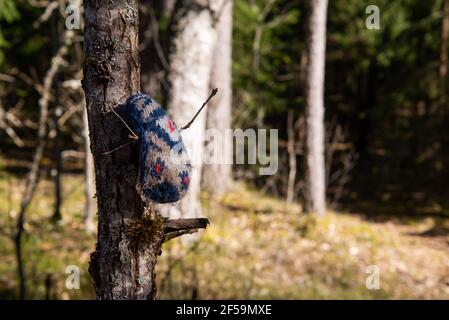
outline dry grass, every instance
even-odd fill
[[[249,191],[242,186],[220,201],[205,200],[208,205],[205,214],[211,218],[211,226],[202,236],[199,242],[194,245],[180,241],[170,244],[165,250],[171,254],[163,257],[159,265],[159,278],[162,285],[161,298],[188,298],[195,296],[200,298],[261,299],[267,298],[284,299],[326,299],[419,298],[449,298],[449,255],[447,238],[431,239],[418,235],[423,231],[429,229],[433,223],[429,219],[409,225],[370,222],[359,216],[340,212],[330,212],[323,218],[317,219],[302,215],[298,206],[288,208],[284,202],[264,196],[255,191]],[[380,273],[380,290],[370,290],[366,288],[367,268],[370,264],[378,266]],[[169,280],[166,275],[173,264]]]
[[[282,201],[274,199],[238,184],[235,191],[218,200],[208,198],[204,195],[204,215],[210,218],[212,224],[201,235],[198,241],[177,239],[165,245],[158,267],[159,294],[161,298],[248,299],[272,298],[276,299],[329,298],[343,299],[402,298],[449,298],[449,256],[446,220],[429,218],[405,224],[401,222],[374,222],[357,215],[340,212],[330,212],[325,217],[318,219],[302,215],[299,205],[288,206]],[[55,299],[89,299],[94,297],[87,270],[89,255],[95,245],[95,236],[84,233],[82,224],[83,198],[82,177],[66,175],[63,179],[63,220],[61,225],[50,224],[53,202],[51,181],[42,181],[28,213],[26,226],[25,253],[30,298],[41,299],[45,297],[45,276],[50,273],[54,279],[52,294]],[[23,185],[17,178],[1,173],[0,181],[0,298],[15,298],[17,294],[14,251],[9,235],[17,210]],[[65,289],[65,268],[69,265],[78,265],[81,271],[81,290]],[[366,268],[371,265],[379,266],[380,273],[380,290],[370,290],[364,285],[367,277]],[[434,230],[444,230],[435,235]]]

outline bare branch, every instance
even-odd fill
[[[214,88],[211,93],[207,99],[200,108],[194,116],[190,121],[190,122],[180,129],[183,130],[187,129],[189,128],[200,113],[202,110],[211,99],[214,95],[215,96],[218,91],[218,89],[216,88]]]
[[[16,133],[12,127],[6,121],[8,113],[4,110],[3,106],[0,101],[0,129],[4,130],[14,143],[15,145],[19,147],[23,147],[24,143]]]
[[[210,221],[206,218],[182,218],[180,219],[171,219],[166,221],[164,225],[164,229],[165,233],[169,233],[171,232],[188,230],[193,229],[206,228]]]
[[[59,2],[57,1],[53,1],[47,6],[43,14],[33,23],[33,27],[37,29],[38,28],[39,28],[41,24],[46,22],[51,16],[54,10],[55,11],[58,7],[59,9]]]
[[[12,83],[15,82],[15,78],[10,75],[2,73],[0,73],[0,81],[8,82]]]

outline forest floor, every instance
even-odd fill
[[[207,230],[193,238],[173,240],[165,246],[157,268],[160,298],[235,299],[315,299],[430,298],[449,299],[449,219],[442,217],[405,218],[373,220],[360,213],[330,212],[323,218],[315,218],[301,214],[301,207],[296,204],[289,206],[283,201],[262,194],[242,184],[237,184],[234,191],[217,200],[203,195],[203,215],[210,218],[211,223]],[[64,299],[92,299],[94,295],[87,270],[89,255],[94,250],[95,236],[84,233],[82,220],[84,203],[82,175],[63,175],[63,221],[55,225],[50,222],[53,205],[53,184],[47,180],[41,181],[26,218],[26,232],[24,252],[29,299],[44,299],[47,293],[51,298]],[[0,299],[17,298],[17,281],[14,248],[10,236],[23,188],[23,180],[0,171]],[[80,289],[66,289],[67,266],[79,266],[81,282]]]

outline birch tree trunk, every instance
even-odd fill
[[[95,191],[94,178],[95,173],[94,168],[94,162],[90,147],[89,127],[88,121],[87,110],[84,110],[83,115],[83,128],[84,148],[85,154],[84,161],[85,169],[84,167],[85,183],[85,200],[84,223],[86,232],[90,233],[94,233],[96,229],[94,224],[95,210],[94,196]]]
[[[175,9],[172,30],[172,39],[169,58],[169,76],[170,90],[168,96],[168,111],[179,128],[189,122],[210,93],[210,86],[211,72],[216,36],[212,12],[209,3],[213,4],[217,1],[194,0],[178,1]],[[202,163],[201,159],[204,148],[203,143],[206,121],[206,113],[202,111],[190,128],[182,132],[182,136],[192,162],[193,168],[189,186],[189,191],[179,204],[179,212],[169,214],[173,217],[178,214],[183,217],[197,217],[201,215],[201,208],[199,199],[201,182]]]
[[[124,143],[129,133],[124,125],[111,111],[140,89],[140,72],[138,44],[138,0],[85,0],[84,76],[83,85],[86,97],[92,153],[95,161],[96,186],[98,203],[98,238],[95,252],[91,256],[89,271],[93,279],[98,299],[153,299],[156,294],[154,266],[163,240],[162,224],[158,224],[154,210],[144,204],[136,189],[137,179],[137,158],[134,147],[125,147],[113,153],[105,155],[104,153]],[[139,229],[147,232],[146,237],[139,241],[133,241],[133,236],[145,236],[139,233]]]
[[[307,70],[306,99],[306,173],[305,208],[306,212],[312,212],[318,215],[324,215],[326,209],[325,192],[325,173],[324,150],[324,87],[326,32],[327,8],[328,0],[311,0],[311,11],[309,19],[309,62]]]
[[[232,166],[225,161],[232,151],[232,145],[226,141],[225,129],[231,128],[232,84],[232,52],[233,0],[221,0],[218,4],[218,10],[216,14],[217,22],[217,39],[214,51],[213,61],[211,73],[211,88],[219,88],[217,95],[208,105],[206,125],[206,129],[215,129],[219,133],[221,138],[218,144],[219,150],[215,149],[219,154],[220,163],[211,163],[204,166],[202,182],[204,186],[208,191],[217,195],[221,195],[229,189],[232,182]]]

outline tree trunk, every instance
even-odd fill
[[[207,113],[206,128],[217,130],[221,138],[218,145],[219,149],[214,151],[219,153],[220,163],[212,163],[204,166],[203,175],[203,185],[208,191],[217,195],[221,195],[229,189],[232,182],[232,168],[230,164],[226,164],[225,159],[229,156],[232,151],[232,145],[226,140],[225,129],[231,128],[232,85],[232,50],[233,0],[221,0],[218,6],[217,16],[218,20],[217,25],[217,41],[215,46],[211,74],[211,88],[219,88],[217,96],[209,103]]]
[[[89,271],[93,279],[98,299],[156,299],[155,267],[163,242],[186,233],[193,233],[199,228],[205,228],[208,223],[207,219],[191,219],[167,220],[161,217],[155,209],[146,202],[138,190],[138,168],[136,147],[130,145],[111,153],[107,152],[129,141],[129,131],[118,116],[112,110],[126,101],[127,97],[139,91],[140,79],[138,28],[138,0],[86,0],[85,4],[84,73],[83,87],[85,91],[92,154],[94,159],[98,208],[98,236],[96,250],[91,256]]]
[[[289,173],[288,177],[287,194],[286,201],[289,205],[293,202],[295,194],[295,182],[297,166],[296,159],[295,141],[294,116],[293,110],[288,110],[287,126],[287,130],[288,138],[287,147],[289,162]]]
[[[61,135],[59,123],[59,119],[61,115],[62,111],[61,107],[57,106],[54,112],[53,118],[55,134],[53,150],[54,154],[54,160],[56,165],[52,174],[54,180],[55,196],[54,213],[53,211],[52,221],[57,222],[61,221],[62,217],[61,212],[61,205],[62,201],[61,192],[61,180],[62,168],[61,145]],[[55,90],[56,95],[59,90]]]
[[[172,32],[172,39],[169,58],[169,82],[171,87],[168,97],[168,110],[176,124],[180,127],[188,123],[195,114],[197,110],[209,95],[212,63],[216,37],[211,9],[208,5],[208,1],[198,0],[191,0],[187,1],[178,1],[175,11]],[[189,216],[196,217],[201,215],[201,210],[199,198],[201,181],[203,145],[206,120],[206,113],[202,111],[189,129],[182,132],[182,136],[192,162],[193,168],[189,186],[189,191],[179,204],[179,215],[185,217]]]
[[[440,88],[441,92],[440,96],[443,104],[445,103],[446,99],[446,83],[447,71],[448,67],[447,64],[447,51],[449,31],[449,0],[443,0],[442,4],[441,13],[442,16],[440,34],[440,49],[439,64],[439,68]]]
[[[85,91],[92,151],[95,162],[96,185],[98,204],[98,238],[95,252],[91,256],[89,271],[94,281],[97,299],[154,299],[156,294],[154,267],[163,239],[163,231],[154,210],[144,204],[136,188],[137,180],[137,157],[132,147],[126,147],[107,155],[103,153],[125,142],[128,134],[127,129],[111,111],[140,89],[140,76],[138,30],[138,0],[117,0],[113,2],[105,0],[86,0],[85,5],[84,75],[83,86]],[[148,233],[145,239],[140,239],[144,229]]]
[[[53,152],[55,167],[52,171],[51,174],[54,179],[54,184],[55,198],[54,209],[52,217],[52,222],[58,222],[62,219],[61,210],[62,199],[61,196],[61,174],[62,168],[61,145],[61,135],[59,123],[59,119],[62,113],[62,109],[59,98],[61,75],[57,73],[54,79],[54,90],[55,106],[52,119],[53,121],[55,134],[54,139]],[[52,15],[52,37],[53,55],[55,55],[60,46],[61,29],[60,27],[61,21],[56,15]]]
[[[63,64],[65,55],[67,54],[70,46],[75,36],[74,30],[66,30],[64,33],[64,41],[53,58],[49,69],[45,75],[42,94],[38,102],[40,108],[39,125],[37,135],[37,140],[38,144],[35,151],[29,172],[26,179],[25,190],[21,202],[15,230],[13,237],[15,248],[17,265],[17,269],[19,281],[19,296],[22,300],[26,298],[26,279],[22,248],[22,238],[24,231],[24,227],[27,210],[33,197],[38,183],[40,163],[43,156],[46,143],[47,131],[46,124],[48,116],[48,109],[51,97],[51,89],[56,75]],[[74,2],[75,6],[80,4],[80,0]]]
[[[85,213],[84,220],[85,228],[86,232],[90,233],[94,232],[96,228],[94,223],[95,209],[94,197],[95,193],[94,178],[94,164],[92,154],[90,148],[89,128],[87,112],[86,108],[83,112],[83,129],[84,147],[85,155],[84,162],[85,166],[84,170],[85,176]]]
[[[312,212],[318,215],[324,215],[326,209],[325,192],[325,174],[324,151],[324,85],[325,63],[326,28],[327,6],[327,0],[311,0],[311,11],[309,21],[309,63],[307,71],[306,100],[306,173],[305,208],[306,212]]]

